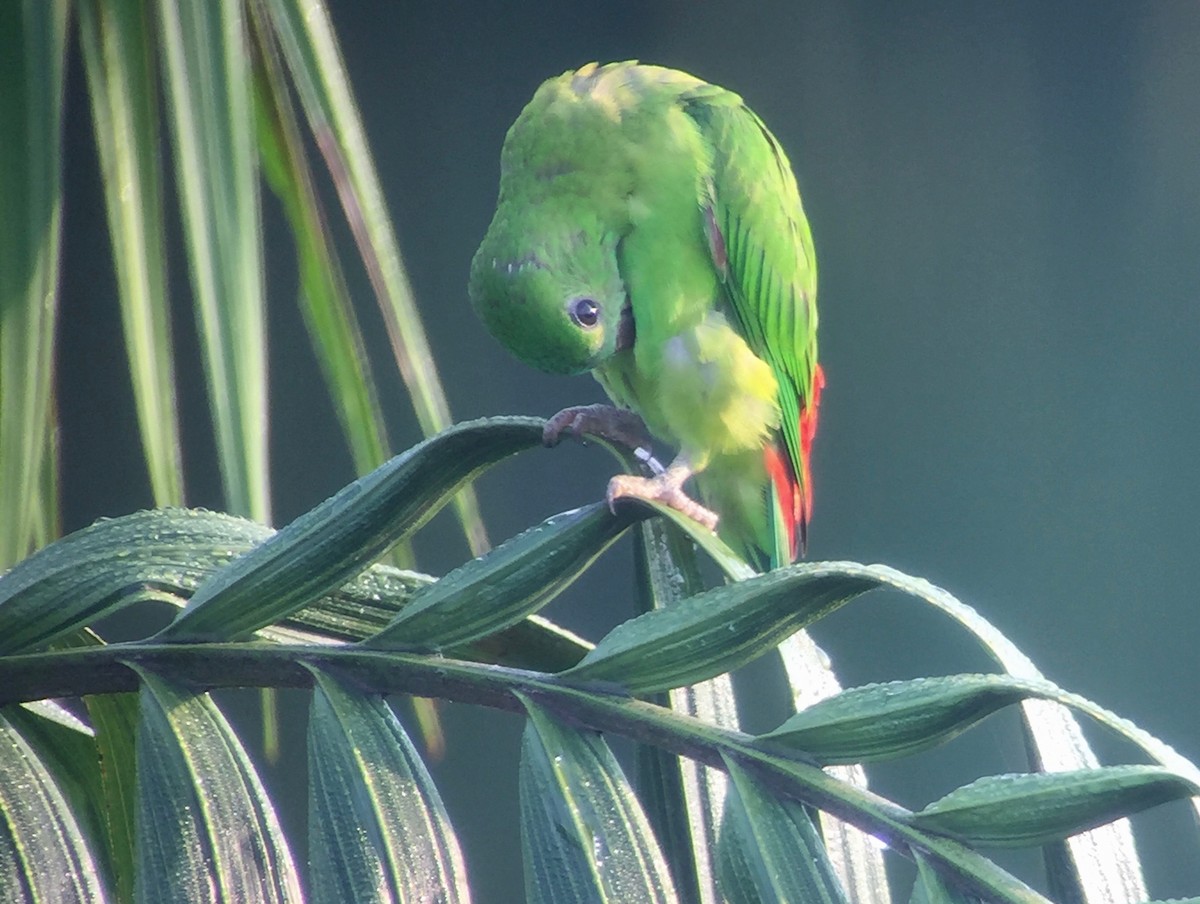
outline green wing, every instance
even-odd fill
[[[736,94],[706,84],[681,96],[684,111],[697,123],[712,153],[707,203],[710,237],[717,266],[722,269],[734,316],[752,349],[772,366],[779,382],[782,431],[791,463],[800,480],[807,480],[807,450],[801,426],[802,411],[815,407],[817,372],[817,268],[811,233],[790,164],[774,136]]]

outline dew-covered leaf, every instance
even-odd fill
[[[777,796],[761,786],[756,779],[734,761],[725,757],[731,784],[720,837],[721,888],[729,904],[755,904],[766,901],[807,902],[814,904],[847,904],[848,899],[833,869],[820,836],[803,806],[799,802]]]
[[[722,771],[649,745],[638,745],[636,779],[638,792],[668,860],[681,898],[705,904],[718,904],[722,901],[717,882],[717,840],[726,797],[727,775]],[[640,612],[673,606],[705,589],[692,538],[668,519],[651,519],[639,525],[635,554],[635,571]],[[667,703],[673,711],[689,715],[717,727],[737,730],[739,722],[731,675],[725,674],[695,685],[674,689],[657,702]]]
[[[819,811],[818,824],[829,859],[847,894],[853,904],[892,904],[893,900],[888,883],[882,847],[874,837],[828,812]],[[794,709],[800,711],[843,691],[828,655],[817,645],[808,632],[802,630],[791,635],[780,644],[778,650],[791,692]],[[827,773],[860,788],[869,786],[865,769],[860,765],[836,765],[825,767]]]
[[[96,734],[96,747],[99,754],[106,814],[106,837],[111,867],[114,874],[117,900],[132,900],[135,869],[135,854],[137,791],[135,746],[138,711],[138,695],[132,693],[92,695],[84,699]]]
[[[1067,772],[1021,774],[985,777],[951,792],[913,816],[913,823],[917,827],[953,835],[973,844],[1012,847],[1037,845],[1060,839],[1167,802],[1200,795],[1200,787],[1166,769],[1155,766],[1117,766]]]
[[[135,896],[140,901],[186,901],[192,904],[229,901],[298,902],[302,900],[297,874],[274,810],[237,736],[209,696],[184,689],[140,667],[134,667],[141,679],[141,713],[137,734],[138,790]]]
[[[448,903],[469,901],[465,869],[458,843],[438,793],[421,759],[394,714],[381,697],[357,689],[324,670],[310,668],[315,678],[309,724],[309,836],[311,901],[335,904],[342,902],[440,901]]]
[[[563,727],[530,701],[523,699],[529,717],[523,737],[520,771],[520,802],[527,900],[533,904],[674,902],[678,900],[665,862],[646,819],[615,758],[598,734]]]
[[[97,522],[46,546],[0,577],[0,654],[32,651],[132,602],[157,594],[164,596],[189,594],[203,579],[274,533],[270,529],[250,520],[207,511],[168,508],[141,512]]]
[[[573,682],[612,682],[636,694],[645,694],[696,683],[737,668],[780,643],[785,637],[833,610],[854,597],[879,585],[871,567],[850,563],[817,563],[796,565],[709,590],[669,608],[646,613],[620,625],[605,636],[580,664],[563,675]]]
[[[385,629],[364,644],[375,648],[428,647],[443,649],[469,642],[519,622],[525,616],[538,610],[568,586],[644,512],[626,507],[615,516],[603,502],[552,517],[455,570],[418,593]]]
[[[299,610],[324,593],[337,588],[378,558],[385,550],[420,527],[461,487],[485,469],[512,454],[541,444],[542,420],[513,417],[481,420],[457,425],[401,454],[350,485],[294,521],[201,585],[176,620],[159,634],[160,640],[215,639],[240,639]]]
[[[1130,825],[1123,819],[1066,840],[1076,879],[1074,895],[1092,904],[1131,904],[1146,898],[1145,885]],[[884,583],[944,613],[964,628],[1005,671],[1019,678],[1042,679],[1039,669],[1000,631],[973,608],[931,582],[880,565],[879,571]],[[1069,771],[1099,765],[1077,722],[1067,709],[1046,700],[1026,700],[1020,705],[1034,764],[1045,771]],[[1142,731],[1136,742],[1159,762],[1184,775],[1195,769],[1166,744]],[[1194,806],[1200,813],[1200,800]]]
[[[969,674],[876,684],[849,689],[799,712],[762,738],[799,749],[826,763],[853,763],[887,759],[915,753],[956,736],[995,711],[1037,693],[1030,683],[1002,675],[973,675]]]
[[[19,902],[101,902],[109,900],[102,878],[101,865],[93,852],[94,844],[72,810],[71,793],[60,786],[61,777],[45,763],[11,718],[0,712],[0,902]],[[22,722],[38,717],[15,708],[7,712]]]

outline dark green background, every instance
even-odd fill
[[[335,3],[334,17],[417,295],[456,417],[537,413],[602,397],[592,380],[545,377],[510,359],[472,316],[464,292],[469,259],[491,216],[503,132],[542,79],[591,60],[635,58],[681,68],[742,93],[787,147],[796,169],[820,256],[821,356],[828,378],[816,455],[817,509],[809,557],[884,562],[946,585],[1008,633],[1052,679],[1130,717],[1194,758],[1199,756],[1196,602],[1200,345],[1200,6],[1189,2],[505,3],[460,1],[437,3]],[[69,529],[149,504],[134,428],[80,70],[71,71],[61,393],[66,519]],[[353,476],[294,304],[291,247],[269,198],[266,241],[271,272],[272,442],[277,520],[283,522],[318,502]],[[513,759],[520,724],[507,716],[451,709],[451,754],[439,770],[482,902],[513,901],[519,888]],[[988,667],[954,629],[902,599],[877,595],[854,604],[816,632],[852,683]],[[598,450],[572,447],[532,453],[486,477],[480,490],[494,539],[599,496],[612,466]],[[916,764],[880,771],[878,788],[915,807],[984,772],[1024,767],[1014,721],[1001,719]],[[172,250],[191,502],[221,507],[184,279],[185,258]],[[1175,804],[1138,821],[1153,832],[1143,850],[1157,896],[1200,893],[1200,858],[1189,812]],[[552,614],[593,637],[630,612],[629,549],[618,550]],[[365,277],[351,276],[372,346],[397,449],[419,436],[390,360]],[[452,521],[442,516],[417,543],[423,568],[440,574],[467,554]],[[760,707],[747,715],[762,726],[780,714]],[[288,739],[302,744],[303,725],[292,719]],[[1129,751],[1103,740],[1100,749],[1121,758]],[[1004,861],[1025,871],[1031,856]]]

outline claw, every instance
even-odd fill
[[[548,447],[557,446],[565,433],[581,438],[587,434],[619,443],[635,450],[650,447],[651,441],[643,421],[638,415],[631,411],[601,404],[585,406],[570,407],[560,411],[548,420],[543,431],[543,444]]]
[[[651,440],[643,419],[632,411],[601,404],[565,408],[548,419],[543,431],[543,445],[550,447],[557,445],[566,434],[581,438],[590,435],[625,445],[632,450],[636,458],[655,475],[649,478],[623,474],[615,476],[609,481],[606,498],[611,511],[617,499],[629,497],[658,502],[676,510],[698,522],[711,531],[715,531],[718,521],[717,514],[689,497],[682,487],[683,483],[693,475],[693,469],[687,457],[681,455],[666,468],[655,458],[651,450]]]
[[[652,478],[629,475],[616,475],[609,481],[606,497],[611,511],[617,499],[629,497],[659,502],[693,519],[715,533],[718,521],[717,514],[689,497],[682,488],[682,484],[691,474],[690,470],[673,464],[672,467]]]

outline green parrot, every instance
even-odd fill
[[[545,437],[551,445],[564,433],[596,433],[630,442],[655,476],[618,475],[608,485],[608,502],[631,496],[661,501],[716,529],[724,540],[760,569],[789,563],[804,551],[812,508],[810,457],[824,377],[817,361],[816,264],[812,238],[789,162],[777,140],[738,95],[679,71],[631,62],[588,65],[544,82],[513,124],[503,145],[497,210],[471,266],[469,293],[473,306],[491,332],[520,359],[547,372],[570,374],[591,371],[616,405],[566,409],[550,420]],[[648,454],[642,422],[652,435],[679,450],[666,469]],[[682,484],[693,476],[703,505],[686,494]]]

